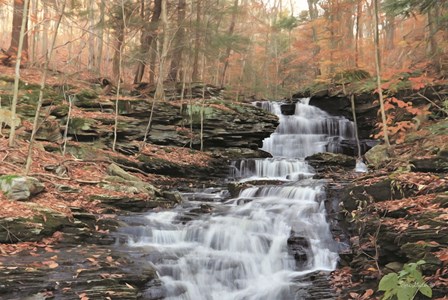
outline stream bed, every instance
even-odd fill
[[[247,159],[234,161],[230,167],[229,181],[237,181],[241,188],[237,197],[231,197],[227,190],[218,188],[198,189],[193,192],[183,194],[184,202],[173,210],[167,211],[150,212],[122,231],[128,238],[125,246],[144,253],[144,258],[154,265],[160,278],[159,284],[148,287],[144,294],[145,299],[233,300],[308,299],[331,299],[331,291],[322,291],[321,285],[325,286],[325,275],[335,269],[338,261],[338,246],[332,237],[325,208],[325,181],[312,179],[316,171],[304,161],[305,157],[320,152],[341,152],[340,143],[344,140],[353,139],[353,123],[344,118],[331,116],[318,108],[308,105],[308,99],[303,99],[296,104],[294,114],[282,115],[280,103],[260,102],[255,104],[279,116],[280,124],[275,133],[264,141],[262,150],[269,152],[274,157],[263,159]]]

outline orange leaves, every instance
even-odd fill
[[[396,144],[400,144],[405,141],[406,133],[414,128],[414,123],[409,119],[416,116],[424,116],[430,114],[428,107],[414,107],[411,102],[406,102],[395,97],[389,97],[384,99],[384,106],[386,113],[386,123],[388,127],[388,131],[390,139],[394,139]],[[383,136],[383,132],[380,130],[379,133],[373,136],[375,138],[379,138]],[[377,125],[377,128],[381,129],[383,125],[380,121]],[[402,119],[407,118],[406,121]]]
[[[428,81],[426,77],[425,77],[419,76],[421,77],[412,77],[407,79],[411,82],[412,89],[415,90],[419,90],[425,87],[428,83]]]
[[[58,263],[53,260],[47,260],[49,261],[44,261],[43,264],[44,265],[51,269],[57,268],[59,265]]]
[[[353,293],[349,293],[351,299],[362,300],[372,299],[371,297],[374,293],[375,292],[371,289],[367,289],[364,294],[361,295],[357,293],[351,292]]]

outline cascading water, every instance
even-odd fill
[[[235,176],[242,180],[257,179],[285,181],[283,185],[267,185],[243,189],[238,198],[225,201],[216,194],[206,203],[204,193],[196,199],[193,194],[185,195],[189,204],[215,206],[214,212],[195,219],[182,222],[182,210],[150,213],[146,217],[146,225],[128,244],[133,247],[143,247],[156,267],[163,283],[165,299],[216,300],[303,299],[300,292],[305,284],[299,280],[305,274],[319,270],[333,270],[336,266],[338,257],[326,218],[324,203],[325,196],[323,183],[310,179],[314,170],[303,161],[305,156],[322,151],[338,151],[338,141],[352,136],[353,128],[350,122],[341,118],[332,117],[319,109],[297,102],[295,114],[290,116],[281,115],[280,104],[264,102],[263,107],[279,115],[280,124],[276,132],[264,142],[263,149],[273,154],[274,158],[241,161],[234,164]],[[292,240],[299,241],[295,248],[290,246]]]

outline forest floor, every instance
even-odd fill
[[[432,299],[447,300],[448,286],[448,182],[447,174],[448,166],[448,118],[425,122],[419,130],[410,130],[402,143],[392,145],[389,158],[384,151],[378,151],[380,158],[376,168],[371,168],[368,174],[352,178],[338,174],[336,179],[333,174],[327,175],[336,182],[346,182],[346,186],[341,190],[342,212],[350,237],[351,251],[341,255],[340,268],[332,273],[332,284],[343,299],[356,299],[361,300],[378,299],[384,294],[378,291],[378,284],[381,278],[387,274],[401,271],[405,264],[422,260],[426,262],[421,266],[424,278],[420,282],[407,276],[403,279],[415,294],[425,283],[432,288]],[[395,293],[406,284],[401,283],[390,290]],[[418,293],[417,299],[429,299]]]

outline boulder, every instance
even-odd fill
[[[28,200],[32,196],[37,194],[43,191],[45,187],[39,180],[33,177],[20,176],[14,175],[5,175],[0,177],[0,188],[4,193],[7,198],[11,200]]]
[[[365,153],[365,157],[368,163],[377,169],[389,160],[389,155],[388,150],[386,145],[377,145],[375,146]]]
[[[342,154],[334,153],[324,152],[322,153],[317,153],[307,157],[305,159],[310,165],[314,167],[331,166],[337,166],[350,168],[354,168],[356,164],[356,158],[352,157]]]
[[[448,172],[448,157],[438,156],[433,156],[435,157],[414,159],[410,162],[412,165],[411,170],[417,172],[428,172],[439,173]]]

